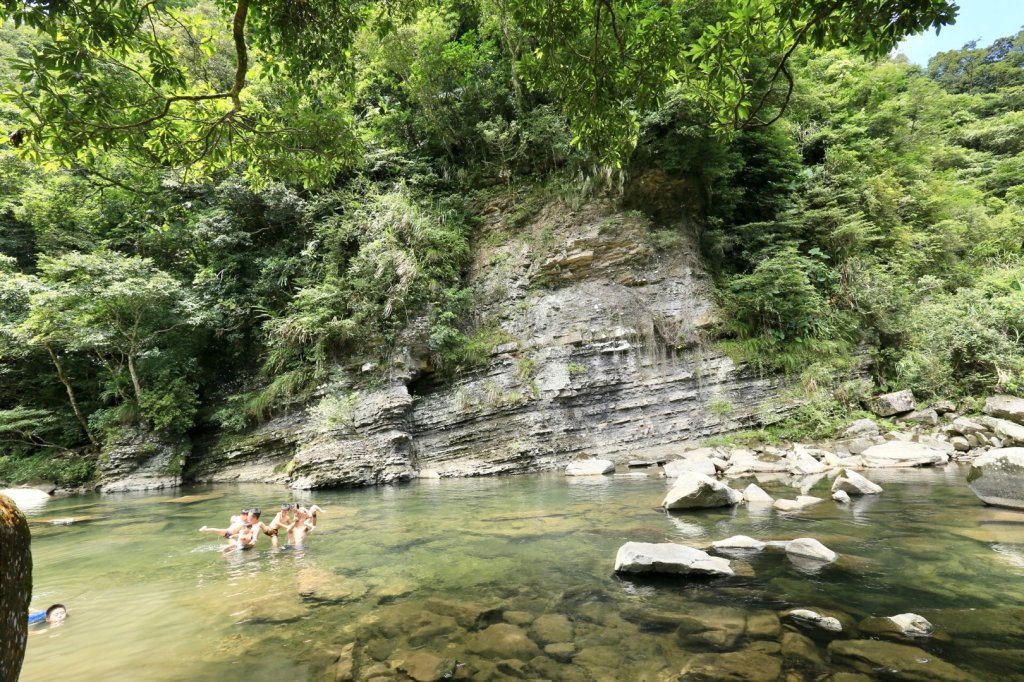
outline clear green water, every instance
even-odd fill
[[[354,641],[359,679],[368,679],[420,650],[469,664],[459,670],[466,679],[508,679],[507,652],[480,652],[479,632],[493,622],[513,622],[530,634],[532,621],[543,614],[562,613],[572,622],[575,656],[568,662],[537,654],[517,668],[526,679],[673,680],[695,653],[712,646],[682,640],[673,629],[651,625],[650,613],[714,614],[726,607],[754,615],[795,606],[837,610],[851,621],[912,611],[934,623],[938,636],[916,644],[980,679],[1024,679],[1024,514],[981,506],[963,482],[965,470],[952,467],[931,471],[869,472],[886,492],[843,509],[829,500],[795,515],[741,508],[669,515],[656,509],[667,486],[664,480],[628,477],[569,480],[557,475],[437,481],[353,491],[324,491],[302,497],[327,509],[303,551],[274,550],[265,536],[256,550],[224,556],[215,537],[195,532],[203,524],[220,526],[242,506],[261,505],[266,517],[292,493],[270,486],[219,486],[184,489],[163,495],[85,496],[52,501],[33,514],[34,609],[63,601],[71,611],[66,624],[30,636],[22,680],[333,680],[335,661],[344,644]],[[801,570],[780,553],[766,552],[734,563],[741,575],[726,580],[633,582],[618,579],[611,572],[616,551],[624,541],[678,541],[701,545],[738,533],[769,540],[813,536],[843,556],[839,562],[816,572]],[[812,679],[840,667],[785,660],[792,679]],[[46,525],[47,518],[87,516],[94,520],[67,526]],[[793,498],[797,490],[767,482],[769,493]],[[171,501],[181,495],[212,495],[191,504]],[[471,624],[461,615],[476,608],[484,614]],[[810,492],[826,497],[829,481],[821,481]],[[827,640],[816,637],[822,657]]]

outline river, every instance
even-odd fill
[[[644,475],[570,479],[554,475],[426,481],[399,486],[295,494],[277,486],[198,486],[160,494],[60,497],[29,513],[35,569],[33,609],[64,602],[70,613],[64,625],[31,634],[21,680],[334,680],[339,653],[352,641],[355,679],[409,679],[401,670],[422,677],[455,661],[462,679],[673,680],[699,656],[706,671],[723,651],[754,652],[780,660],[792,679],[811,679],[853,667],[828,661],[828,641],[859,636],[850,627],[837,637],[773,618],[789,607],[819,608],[836,613],[853,628],[866,617],[915,612],[937,628],[932,638],[907,642],[979,679],[1024,680],[1024,513],[982,506],[966,486],[963,468],[952,466],[933,470],[868,471],[886,492],[843,506],[829,500],[795,514],[752,508],[667,514],[658,509],[667,482]],[[784,553],[767,551],[733,559],[737,577],[727,579],[634,581],[617,578],[612,570],[616,549],[626,541],[683,542],[701,546],[738,533],[764,540],[814,536],[842,557],[826,568],[794,565]],[[196,531],[202,525],[221,526],[243,507],[260,506],[268,522],[281,501],[317,502],[327,510],[303,549],[273,548],[264,536],[255,551],[222,553],[219,539]],[[780,480],[761,483],[772,495],[792,497],[798,492]],[[827,498],[829,481],[823,479],[809,491]]]

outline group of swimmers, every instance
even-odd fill
[[[228,541],[223,551],[250,549],[254,547],[261,532],[271,538],[272,543],[276,548],[281,530],[285,531],[287,544],[291,546],[301,546],[304,542],[306,535],[316,529],[318,512],[323,512],[322,508],[315,504],[307,508],[299,504],[285,503],[280,506],[280,510],[268,525],[260,521],[261,512],[259,508],[243,509],[240,515],[235,515],[230,518],[230,525],[226,528],[211,528],[204,525],[199,531],[219,534]]]

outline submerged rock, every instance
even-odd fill
[[[665,509],[672,510],[699,508],[706,508],[737,505],[742,499],[742,494],[717,480],[696,472],[686,472],[680,476],[672,488],[667,494],[662,504]]]
[[[992,449],[974,460],[967,477],[967,481],[973,492],[986,504],[1024,509],[1024,447]]]
[[[737,535],[726,539],[713,542],[712,546],[717,549],[739,549],[762,550],[766,545],[766,543],[747,536]]]
[[[843,491],[854,496],[878,494],[884,491],[881,487],[855,471],[845,469],[841,469],[831,488],[831,492]]]
[[[918,443],[895,440],[886,443],[869,447],[861,454],[865,465],[870,468],[909,467],[930,466],[948,463],[949,455],[944,451]]]
[[[975,679],[958,668],[919,648],[906,645],[874,640],[836,640],[829,644],[828,653],[833,663],[848,665],[869,675],[884,670],[887,678],[912,682],[968,682]]]
[[[540,653],[539,647],[529,638],[524,630],[517,626],[505,623],[498,623],[490,626],[481,632],[471,635],[466,646],[471,652],[484,656],[497,659],[512,658],[523,660],[529,660]]]
[[[613,473],[615,469],[614,463],[608,460],[600,459],[586,459],[574,461],[568,465],[565,470],[565,475],[570,476],[584,476],[603,475]]]
[[[889,617],[875,618],[868,618],[860,623],[859,628],[864,634],[881,635],[894,634],[912,637],[926,637],[931,635],[934,630],[933,625],[926,619],[919,615],[911,613],[905,613]]]
[[[692,575],[725,576],[735,575],[728,560],[712,556],[701,550],[684,545],[673,543],[651,543],[627,542],[618,549],[614,569],[616,573],[662,573]]]
[[[812,496],[800,495],[794,500],[780,499],[774,501],[773,506],[780,511],[793,511],[800,510],[818,503],[823,502],[822,498]]]
[[[780,658],[757,651],[744,650],[734,652],[717,654],[711,653],[693,655],[681,672],[680,679],[695,682],[775,682],[781,676],[782,670]]]
[[[798,538],[787,543],[785,548],[786,554],[815,560],[828,563],[834,562],[838,558],[838,554],[831,550],[815,539],[811,538]]]
[[[799,624],[809,625],[825,631],[837,633],[843,631],[843,627],[839,619],[834,617],[825,615],[809,609],[793,609],[782,614],[782,618],[792,620]]]

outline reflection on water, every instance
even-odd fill
[[[932,640],[911,642],[979,679],[1024,679],[1024,513],[982,507],[962,482],[964,471],[951,467],[933,471],[898,470],[870,472],[886,493],[843,506],[828,501],[791,515],[756,507],[668,515],[656,510],[667,483],[642,476],[569,480],[556,476],[429,481],[398,487],[303,494],[327,509],[304,550],[273,548],[264,536],[256,551],[221,553],[222,544],[196,531],[202,524],[221,526],[244,506],[262,506],[266,520],[291,493],[269,486],[208,486],[161,495],[126,495],[56,499],[31,514],[35,568],[33,610],[61,601],[71,610],[66,626],[31,635],[22,679],[271,680],[334,679],[338,656],[351,641],[355,679],[406,679],[450,672],[465,679],[676,680],[686,665],[713,680],[717,665],[776,665],[802,680],[849,668],[830,661],[825,649],[831,638],[778,620],[777,614],[790,607],[821,609],[854,626],[865,618],[911,612],[926,616],[938,629]],[[736,577],[717,581],[618,580],[611,570],[617,548],[625,541],[679,541],[701,546],[739,533],[767,541],[813,536],[842,556],[834,565],[801,566],[777,550],[732,555]],[[792,498],[809,484],[806,480],[761,481],[770,494]],[[827,498],[829,480],[820,480],[806,491]],[[70,517],[86,521],[58,526],[40,521]]]

